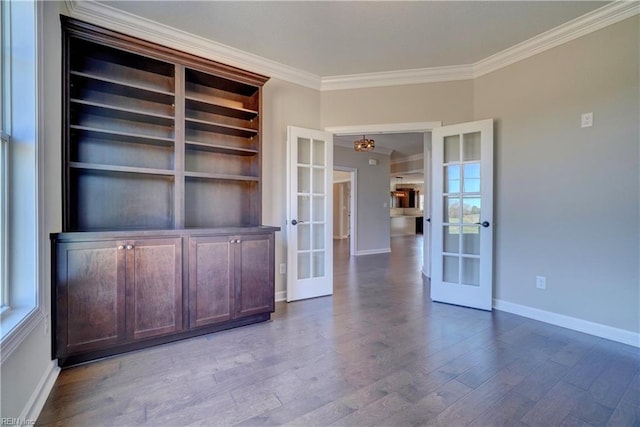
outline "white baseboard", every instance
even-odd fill
[[[384,248],[380,249],[376,249],[368,250],[356,251],[355,256],[379,254],[388,253],[392,252],[390,248]]]
[[[279,291],[275,293],[275,301],[277,302],[286,301],[286,291]]]
[[[493,308],[503,311],[540,321],[607,339],[636,347],[640,347],[640,334],[630,331],[612,327],[588,321],[526,306],[513,303],[501,300],[493,299]]]
[[[33,425],[37,419],[41,412],[60,372],[60,369],[57,364],[57,360],[52,360],[45,371],[33,393],[29,399],[20,417],[20,419],[25,421],[25,424]]]

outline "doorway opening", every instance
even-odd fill
[[[354,125],[345,126],[327,127],[323,130],[334,134],[334,144],[338,145],[335,137],[350,135],[366,135],[371,136],[375,139],[377,135],[404,133],[420,133],[423,137],[423,164],[416,169],[422,169],[425,182],[431,183],[431,133],[433,129],[438,128],[443,125],[439,120],[430,122],[419,122],[384,124]],[[423,244],[422,274],[429,278],[431,270],[431,239],[428,219],[431,211],[431,189],[428,183],[423,190]],[[352,254],[382,253],[384,248],[364,248],[352,240]],[[371,206],[371,201],[361,200],[356,198],[354,204],[355,208],[366,209]],[[359,230],[360,233],[375,232],[375,230]],[[357,236],[358,230],[352,229],[352,236]],[[355,218],[355,211],[352,211],[352,219]],[[390,206],[389,201],[385,206]]]
[[[334,166],[333,183],[333,236],[334,240],[341,240],[348,239],[349,256],[354,256],[356,253],[357,223],[356,206],[357,182],[357,169],[353,168]]]

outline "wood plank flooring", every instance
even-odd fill
[[[428,290],[421,282],[422,242],[420,235],[392,238],[392,253],[349,258],[347,240],[335,244],[335,296],[290,303],[278,303],[272,321],[118,356],[62,371],[38,420],[39,426],[225,426],[229,425],[354,426],[640,426],[640,362],[639,349],[498,311],[492,313],[430,302]]]

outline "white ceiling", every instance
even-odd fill
[[[101,3],[190,33],[322,77],[472,64],[558,26],[606,4],[598,1],[313,1],[146,1],[101,1]]]
[[[110,8],[174,28],[193,35],[323,79],[344,76],[462,66],[474,64],[578,18],[611,2],[603,1],[317,1],[182,1],[156,0],[128,1],[88,1],[68,0],[77,13],[83,5],[91,10],[90,4],[102,6],[96,13],[99,17]],[[379,151],[391,152],[392,160],[422,153],[422,133],[371,134]],[[351,147],[354,139],[362,135],[335,136],[336,144]],[[422,178],[406,176],[410,181]]]

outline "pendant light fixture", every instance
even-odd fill
[[[357,152],[366,152],[373,151],[375,147],[375,141],[372,139],[367,139],[364,134],[361,139],[354,141],[354,150]]]

